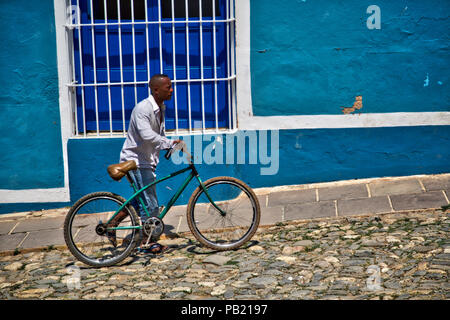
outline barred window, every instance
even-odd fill
[[[76,8],[73,19],[67,25],[70,34],[72,61],[72,83],[68,84],[73,89],[71,101],[75,136],[125,134],[133,107],[150,94],[148,83],[153,74],[164,73],[172,79],[174,90],[173,98],[166,102],[166,129],[177,134],[188,134],[198,132],[220,132],[236,130],[235,93],[235,17],[233,0],[71,0],[72,7]]]

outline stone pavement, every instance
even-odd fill
[[[170,246],[170,251],[161,255],[134,253],[119,265],[105,268],[91,268],[76,260],[62,244],[62,222],[66,210],[62,210],[6,215],[0,218],[2,254],[0,258],[0,299],[129,299],[176,300],[222,299],[226,300],[271,299],[337,299],[341,300],[404,299],[422,299],[445,300],[450,299],[448,275],[450,268],[450,211],[440,207],[448,205],[449,175],[436,175],[399,178],[374,179],[257,190],[263,210],[262,226],[247,245],[233,251],[217,252],[198,246],[196,240],[188,233],[183,233],[184,221],[181,211],[174,214],[170,226],[169,234],[179,233],[179,237],[161,239],[160,243]]]
[[[277,223],[295,220],[342,217],[400,212],[421,209],[440,208],[449,204],[450,192],[450,174],[354,180],[326,183],[256,189],[262,212],[261,226],[272,225]],[[68,208],[51,210],[0,215],[0,255],[41,250],[51,248],[64,248],[63,224]],[[186,206],[173,207],[164,220],[167,235],[172,236],[189,231],[186,220]]]
[[[413,212],[393,213],[365,216],[349,216],[281,223],[271,227],[260,228],[249,243],[236,251],[217,252],[197,246],[195,240],[187,235],[179,238],[162,240],[164,244],[170,246],[172,251],[159,255],[134,253],[121,264],[105,268],[90,268],[75,260],[68,250],[47,250],[0,257],[0,299],[49,299],[65,300],[69,299],[174,300],[179,300],[176,305],[157,304],[157,308],[162,306],[171,319],[181,315],[181,307],[187,307],[192,300],[237,300],[239,304],[245,300],[375,300],[413,300],[450,300],[448,275],[450,268],[450,247],[449,236],[450,212],[437,209],[426,209]],[[268,313],[276,314],[269,304]]]

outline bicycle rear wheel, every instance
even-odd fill
[[[204,245],[215,250],[231,250],[239,247],[252,238],[258,227],[260,219],[260,207],[258,199],[251,188],[243,182],[235,178],[229,177],[217,177],[208,180],[204,183],[207,193],[199,186],[192,195],[189,201],[187,209],[187,217],[189,228],[197,240]],[[210,202],[210,198],[221,211],[221,212]]]
[[[64,235],[67,246],[73,255],[79,260],[88,265],[98,267],[110,266],[118,263],[125,259],[132,251],[136,246],[139,236],[139,219],[134,209],[131,205],[126,206],[119,214],[120,219],[115,219],[114,223],[107,224],[112,215],[121,207],[126,200],[119,196],[109,192],[95,192],[87,195],[83,197],[74,204],[66,217],[64,225]],[[119,227],[119,229],[110,229]]]

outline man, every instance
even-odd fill
[[[173,91],[171,80],[167,75],[161,74],[155,74],[151,79],[149,84],[151,91],[151,95],[147,98],[137,104],[134,108],[131,115],[127,136],[120,154],[120,162],[135,160],[138,169],[129,171],[131,178],[139,190],[154,181],[156,178],[155,172],[159,159],[160,150],[168,149],[181,140],[170,140],[165,135],[165,128],[164,119],[166,107],[164,101],[171,99]],[[148,209],[151,216],[157,216],[159,213],[159,207],[156,192],[156,186],[152,186],[142,193],[143,199]],[[145,234],[140,249],[148,250],[153,253],[160,253],[166,248],[157,243],[151,242],[148,248],[143,248],[147,241]],[[137,199],[132,203],[141,218],[143,224],[147,218],[144,209],[139,201]],[[112,222],[117,224],[126,217],[123,214],[119,213],[116,220]],[[115,243],[115,233],[110,238],[111,242]]]

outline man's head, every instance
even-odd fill
[[[172,84],[170,79],[167,75],[163,74],[157,74],[153,76],[152,76],[149,84],[152,94],[155,99],[155,101],[159,104],[166,100],[170,100],[173,92]]]

